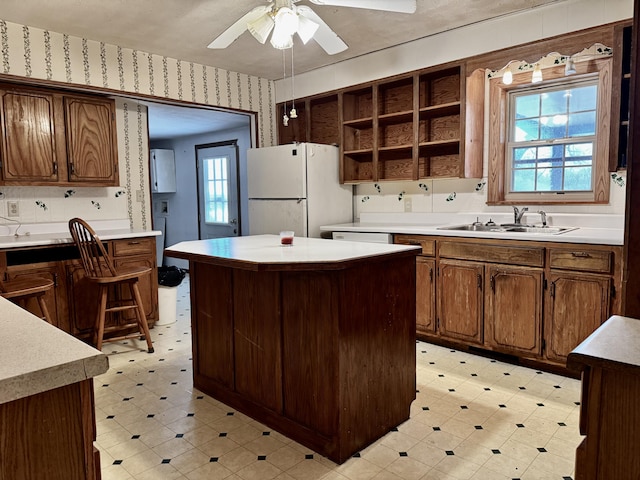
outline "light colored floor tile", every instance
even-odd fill
[[[101,451],[103,480],[187,479],[192,480],[461,480],[560,479],[573,476],[575,449],[581,439],[578,433],[580,382],[574,379],[509,364],[493,359],[416,341],[416,400],[411,404],[410,419],[342,465],[338,465],[279,433],[193,388],[189,310],[189,287],[187,279],[178,289],[178,321],[173,324],[155,327],[151,331],[156,353],[148,355],[138,340],[105,344],[104,350],[109,356],[110,370],[95,379],[97,445]]]

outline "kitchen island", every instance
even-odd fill
[[[166,249],[165,255],[189,260],[191,296],[194,386],[204,392],[340,464],[407,419],[415,393],[415,258],[420,249],[410,246],[370,244],[295,237],[293,246],[281,246],[279,237],[272,235],[253,236],[183,242]]]

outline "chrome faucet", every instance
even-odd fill
[[[541,215],[542,226],[547,226],[547,216],[545,211],[541,210],[537,212],[537,213]]]
[[[524,207],[520,209],[518,209],[518,207],[513,206],[514,212],[514,224],[519,225],[521,224],[522,216],[523,218],[524,213],[528,211],[528,207]]]

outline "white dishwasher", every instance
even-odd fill
[[[332,232],[332,237],[334,240],[349,241],[359,242],[393,244],[393,234],[376,232],[337,232]]]

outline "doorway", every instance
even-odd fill
[[[196,145],[196,160],[198,203],[198,236],[200,240],[213,238],[237,236],[239,232],[240,219],[239,208],[239,184],[238,180],[239,160],[237,140],[200,145]]]

